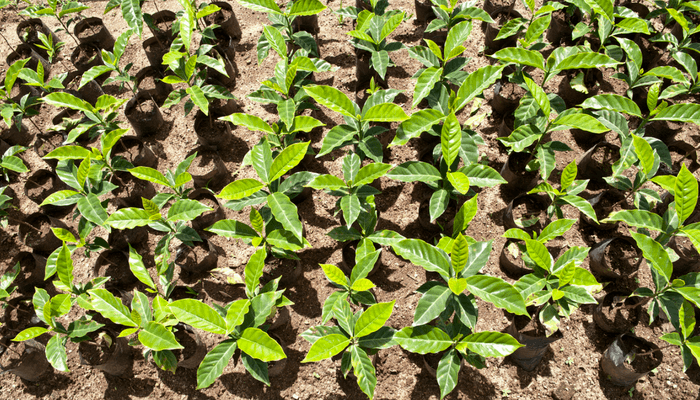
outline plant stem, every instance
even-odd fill
[[[662,350],[670,347],[674,345],[669,344],[662,347],[645,352],[639,353],[635,353],[635,357],[638,356],[644,356],[649,355]]]
[[[2,37],[7,45],[8,45],[10,51],[12,51],[13,47],[12,46],[6,38],[2,33],[0,33],[0,37],[1,35]]]

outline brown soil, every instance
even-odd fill
[[[91,340],[79,343],[79,348],[80,354],[83,359],[88,365],[95,366],[105,364],[110,358],[116,348],[115,338],[111,338],[111,342],[103,337],[99,337],[95,334],[90,334]]]
[[[204,176],[208,174],[216,169],[216,160],[219,156],[216,152],[208,151],[199,151],[197,155],[193,161],[190,167],[189,172],[194,176]]]
[[[81,46],[79,51],[74,61],[78,65],[86,65],[92,62],[95,58],[99,56],[99,51],[96,47],[92,46]]]
[[[188,332],[184,329],[180,328],[174,333],[176,338],[180,344],[184,347],[184,349],[174,350],[172,351],[179,363],[180,362],[186,360],[191,357],[196,353],[197,347],[197,343],[194,335]]]
[[[547,223],[547,218],[546,209],[543,208],[541,204],[528,197],[524,197],[526,198],[517,200],[512,212],[513,220],[516,221],[516,225],[519,225],[528,229],[541,230]],[[533,220],[531,222],[525,222]],[[534,222],[531,226],[530,224]]]
[[[44,173],[39,172],[32,175],[25,186],[27,197],[39,205],[48,197],[51,192],[55,191],[53,185],[53,174],[45,170]]]
[[[77,31],[77,37],[80,39],[85,39],[100,33],[104,28],[105,30],[103,23],[100,21],[92,21],[86,23],[78,33]]]
[[[619,152],[614,151],[612,148],[605,146],[598,146],[595,151],[591,155],[591,157],[594,162],[594,167],[603,171],[604,171],[605,175],[603,176],[608,176],[612,174],[612,165],[619,160],[620,157]]]
[[[25,235],[22,240],[26,245],[32,248],[36,247],[42,243],[49,235],[53,235],[51,229],[51,223],[48,217],[39,217],[39,218],[27,222],[32,228],[23,225]]]
[[[518,100],[522,98],[526,93],[526,92],[522,87],[517,84],[511,82],[507,82],[502,85],[500,90],[499,95],[507,99],[512,100]]]
[[[183,269],[194,271],[198,270],[203,267],[200,265],[206,258],[210,252],[207,246],[206,242],[194,242],[194,246],[182,245],[178,250],[176,261]]]
[[[151,119],[154,113],[157,113],[158,107],[153,100],[147,97],[142,97],[139,101],[137,106],[133,107],[129,115],[130,118],[138,120],[143,119]]]
[[[228,122],[216,119],[214,116],[211,121],[205,117],[204,120],[199,123],[199,128],[196,133],[203,138],[207,140],[211,140],[220,138],[227,133],[227,126]]]
[[[604,254],[604,258],[613,271],[623,277],[627,277],[636,272],[639,265],[641,254],[636,248],[635,246],[623,240],[615,240],[606,247]]]
[[[136,141],[129,141],[125,146],[124,140],[120,140],[113,148],[112,153],[113,156],[120,156],[128,161],[133,164],[135,160],[139,157],[143,146],[140,142]]]
[[[221,25],[232,17],[232,13],[228,10],[222,7],[220,10],[204,18],[207,25],[218,24],[216,25]]]
[[[29,23],[31,24],[26,25],[22,31],[23,39],[25,43],[31,43],[40,42],[38,35],[39,32],[43,32],[42,26],[38,24]]]
[[[95,265],[94,271],[95,277],[109,277],[110,279],[106,285],[110,287],[120,287],[135,282],[135,278],[129,267],[128,257],[120,251],[106,251],[101,253]],[[132,244],[137,246],[137,243]]]
[[[604,318],[606,325],[615,332],[622,333],[632,328],[637,323],[640,309],[634,306],[636,302],[634,298],[630,299],[627,299],[623,296],[607,296],[603,305],[600,309],[600,312]]]
[[[41,137],[37,137],[34,148],[36,152],[39,157],[43,157],[55,149],[61,146],[64,140],[63,135],[59,132],[53,134]]]

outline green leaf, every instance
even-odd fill
[[[10,66],[5,75],[4,84],[6,93],[10,94],[18,76],[19,72],[23,69],[25,65],[30,59],[21,59],[16,61]]]
[[[332,357],[345,349],[350,343],[350,338],[340,334],[330,334],[320,338],[314,342],[305,358],[300,362],[305,363],[318,361]]]
[[[397,332],[394,336],[394,340],[404,349],[410,352],[420,354],[437,353],[445,350],[451,346],[452,341],[448,334],[437,327],[426,325],[412,327],[406,327]]]
[[[320,264],[326,277],[332,282],[342,286],[349,286],[347,279],[345,275],[340,268],[330,264]]]
[[[152,289],[156,289],[156,286],[146,268],[142,260],[142,256],[137,253],[135,249],[128,243],[129,249],[129,256],[128,260],[130,269],[131,271],[137,279]]]
[[[67,356],[65,344],[67,338],[60,335],[54,335],[49,340],[46,346],[46,350],[45,350],[47,359],[52,366],[56,369],[63,372],[69,372],[67,364]]]
[[[217,334],[227,334],[227,326],[225,321],[214,309],[198,300],[192,299],[182,299],[170,303],[169,308],[178,320],[198,329]]]
[[[275,133],[271,126],[266,122],[262,119],[256,116],[242,113],[235,113],[220,118],[218,119],[224,120],[230,122],[235,125],[239,125],[243,126],[252,131],[256,131],[263,132],[271,134]]]
[[[668,66],[662,66],[660,67],[656,67],[648,71],[643,75],[648,76],[655,76],[657,77],[671,80],[671,81],[683,84],[688,84],[687,80],[681,71],[674,67]]]
[[[168,220],[172,222],[193,220],[203,213],[213,210],[198,201],[189,199],[180,199],[173,204],[168,211]]]
[[[440,79],[443,72],[443,68],[429,67],[419,76],[415,87],[412,105],[412,108],[417,106],[430,92],[434,86]]]
[[[24,163],[19,157],[9,155],[2,157],[0,164],[1,167],[15,172],[20,173],[28,172],[29,170]]]
[[[441,251],[434,247],[419,239],[405,239],[394,245],[393,248],[396,254],[429,271],[439,273],[444,277],[449,278],[450,265],[449,261]]]
[[[472,21],[462,21],[451,27],[448,31],[444,47],[444,60],[447,61],[460,55],[464,50],[462,45],[468,38],[472,28]]]
[[[476,195],[469,200],[465,202],[457,213],[453,221],[453,237],[458,234],[466,230],[469,224],[477,213],[478,209],[477,199],[478,195]],[[459,269],[455,266],[454,259],[452,263],[454,271],[456,271]]]
[[[83,147],[77,146],[61,146],[43,157],[45,159],[68,160],[81,160],[90,156],[91,152]]]
[[[555,238],[561,236],[569,230],[577,221],[573,219],[560,219],[552,222],[544,228],[539,236],[538,235],[537,241],[543,244],[550,240]]]
[[[269,182],[274,182],[301,162],[307,151],[310,142],[306,142],[302,143],[296,143],[289,146],[282,151],[273,161],[269,171],[270,177]]]
[[[357,379],[358,385],[363,392],[371,399],[373,399],[374,392],[376,385],[376,372],[371,360],[365,351],[358,346],[354,345],[350,347],[351,361],[355,375]]]
[[[486,89],[496,82],[501,76],[501,74],[505,66],[501,65],[502,66],[488,66],[477,69],[467,77],[460,87],[454,103],[455,104],[454,109],[455,112],[462,109],[467,104]]]
[[[418,181],[426,183],[436,182],[442,179],[442,177],[439,170],[432,165],[424,162],[414,161],[409,161],[398,166],[386,174],[386,176],[392,179],[404,182],[413,182]]]
[[[539,52],[518,47],[508,47],[498,51],[491,56],[492,57],[501,61],[534,67],[543,70],[545,69],[545,61],[541,53]]]
[[[73,274],[73,262],[71,257],[71,253],[65,242],[64,242],[60,251],[56,262],[56,266],[57,272],[59,279],[64,285],[68,287],[72,287],[74,277]]]
[[[273,0],[237,0],[239,4],[254,11],[260,11],[258,12],[277,14],[282,14],[281,10]]]
[[[373,106],[364,113],[363,120],[377,122],[401,122],[406,120],[409,118],[400,106],[392,103],[382,103]]]
[[[355,107],[353,103],[344,93],[337,89],[329,86],[321,85],[312,85],[310,86],[305,86],[304,89],[308,95],[320,104],[332,110],[354,119],[356,118],[355,111]]]
[[[380,329],[386,322],[392,314],[395,300],[387,303],[379,303],[371,306],[362,314],[355,324],[354,333],[354,337],[358,338],[366,336]]]
[[[463,270],[466,265],[469,258],[469,243],[464,235],[458,233],[453,243],[451,254],[451,264],[453,270],[456,276]],[[463,288],[459,291],[454,294],[459,294],[465,289]],[[452,278],[449,280],[452,281]],[[449,287],[452,288],[452,285]]]
[[[530,93],[537,103],[544,114],[545,119],[549,119],[551,109],[550,102],[544,90],[532,80],[526,77],[524,79]]]
[[[664,246],[647,236],[636,232],[630,232],[636,242],[638,247],[642,250],[644,257],[650,262],[652,267],[665,278],[666,282],[670,281],[673,270],[673,266]]]
[[[15,336],[11,341],[24,341],[35,338],[49,331],[49,330],[43,327],[31,327],[22,331]]]
[[[62,190],[53,193],[46,198],[40,205],[40,207],[49,204],[60,206],[67,205],[71,205],[76,203],[78,199],[74,197],[80,193],[70,190]]]
[[[360,214],[361,208],[361,203],[357,195],[352,194],[344,196],[340,199],[340,207],[343,213],[343,216],[346,222],[346,226],[350,228],[352,224],[356,221]]]
[[[549,131],[554,131],[564,129],[579,129],[594,133],[602,133],[611,130],[601,123],[595,118],[589,115],[578,112],[562,115],[561,115],[552,122],[552,127]]]
[[[505,184],[506,182],[498,172],[489,166],[476,163],[471,163],[471,164],[459,169],[459,171],[469,178],[470,185],[480,187],[493,187],[501,184]]]
[[[44,102],[59,108],[64,107],[79,111],[86,113],[90,113],[94,112],[94,108],[90,104],[83,100],[78,98],[71,94],[64,92],[53,92],[43,97]]]
[[[456,386],[461,365],[461,359],[458,353],[455,349],[449,349],[442,357],[439,362],[438,367],[436,371],[436,375],[440,389],[440,393],[441,399],[451,392]]]
[[[524,346],[507,333],[484,331],[471,334],[465,337],[457,344],[456,349],[460,351],[468,349],[485,357],[504,357],[509,355],[519,348]]]
[[[241,222],[234,220],[220,220],[210,227],[205,229],[206,231],[214,233],[221,236],[233,238],[248,239],[259,237],[258,233],[251,227]]]
[[[576,69],[599,68],[611,68],[620,63],[606,55],[600,53],[590,52],[581,52],[567,57],[562,60],[551,69],[554,70],[565,70]]]
[[[662,110],[655,116],[654,115],[653,120],[664,120],[693,123],[700,126],[700,104],[692,103],[684,103],[682,104],[677,104],[669,106]]]
[[[249,179],[240,179],[230,183],[224,187],[217,197],[227,200],[239,200],[249,196],[257,192],[263,188],[265,185],[257,180],[247,178]]]
[[[635,102],[628,98],[615,94],[600,94],[586,99],[580,106],[584,108],[600,110],[601,109],[620,112],[639,117],[641,117],[641,111]]]
[[[101,227],[107,220],[109,216],[95,193],[89,193],[88,195],[78,200],[77,205],[78,209],[83,217]]]
[[[389,147],[397,145],[405,145],[411,138],[418,137],[421,133],[426,131],[434,125],[444,118],[444,116],[439,110],[427,109],[425,110],[420,110],[412,114],[409,119],[401,123],[396,133],[396,136],[389,145]]]
[[[530,239],[526,239],[526,244],[527,252],[531,259],[540,267],[546,271],[550,271],[552,267],[552,259],[551,255],[545,246],[539,241]]]
[[[114,295],[105,289],[94,289],[87,291],[90,295],[93,308],[102,315],[115,323],[132,327],[138,327],[138,325],[131,317],[131,312]]]
[[[499,278],[481,275],[475,275],[467,278],[467,288],[472,293],[483,300],[494,304],[496,307],[503,308],[512,313],[519,315],[527,315],[527,311],[525,308],[525,303],[518,290],[511,285]]]
[[[631,226],[658,231],[663,230],[664,223],[663,222],[663,218],[657,214],[644,210],[621,210],[610,214],[603,222],[605,223],[610,222],[621,221]]]
[[[540,38],[544,32],[549,26],[551,21],[551,14],[547,14],[534,20],[530,23],[526,32],[524,40],[526,43],[530,44]]]
[[[209,104],[207,99],[202,89],[198,86],[191,86],[187,88],[185,92],[189,94],[191,99],[194,103],[205,115],[209,115]]]
[[[156,170],[152,168],[140,166],[135,168],[129,169],[129,171],[134,177],[154,183],[162,185],[167,187],[171,187],[170,183],[163,174]]]
[[[197,390],[205,388],[209,386],[222,374],[224,369],[228,364],[237,348],[236,341],[229,339],[220,343],[207,353],[197,370]]]
[[[227,312],[225,320],[227,327],[227,331],[230,332],[243,323],[246,315],[249,311],[251,302],[247,299],[240,299],[233,302],[230,306]]]
[[[279,343],[273,339],[265,332],[257,328],[248,328],[243,331],[241,336],[238,340],[238,347],[244,352],[252,357],[265,362],[276,361],[287,357]]]
[[[122,230],[125,229],[132,229],[138,226],[145,226],[152,221],[149,212],[143,209],[135,208],[124,208],[117,211],[111,215],[105,220],[104,224],[111,227]]]
[[[310,182],[306,186],[314,189],[321,190],[319,189],[337,190],[346,186],[345,182],[341,179],[333,175],[326,174],[324,175],[320,175],[316,177]]]
[[[655,162],[654,151],[649,143],[644,139],[635,135],[632,135],[635,152],[640,161],[643,173],[648,176],[653,175],[654,171],[654,166]]]
[[[289,15],[305,16],[306,15],[314,15],[319,13],[326,9],[327,7],[317,0],[296,0],[289,11]]]
[[[697,206],[698,198],[698,181],[694,176],[687,168],[683,163],[676,179],[674,192],[675,208],[678,215],[679,223],[680,225],[691,215]]]
[[[161,323],[149,321],[141,331],[139,331],[138,338],[142,345],[151,350],[156,351],[183,349],[184,347],[178,343],[174,334]]]
[[[246,291],[249,297],[253,297],[255,291],[260,283],[260,278],[262,277],[265,264],[265,259],[267,256],[267,252],[264,247],[256,251],[250,258],[244,270]]]
[[[461,130],[461,126],[454,113],[451,113],[444,122],[441,132],[441,141],[442,153],[448,166],[451,166],[452,164],[458,156],[461,145],[462,134]]]
[[[267,203],[271,210],[276,220],[280,222],[285,229],[293,233],[297,239],[302,240],[303,227],[301,222],[299,219],[297,208],[289,199],[286,195],[277,192],[267,196]]]
[[[455,295],[459,295],[460,294],[465,290],[466,290],[466,279],[462,278],[450,278],[448,285],[450,289]]]
[[[438,284],[427,290],[419,300],[415,310],[413,326],[416,326],[426,324],[438,317],[446,308],[448,302],[453,295],[453,294],[449,287],[442,284]]]
[[[370,184],[375,180],[385,175],[392,167],[392,165],[383,163],[371,163],[361,168],[358,172],[356,176],[352,185],[354,187],[358,187],[362,185],[366,185]]]

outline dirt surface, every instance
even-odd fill
[[[267,387],[250,376],[240,362],[228,364],[220,378],[209,388],[196,391],[196,370],[180,368],[174,374],[158,370],[152,362],[144,359],[140,348],[133,348],[134,362],[122,378],[111,377],[80,364],[76,344],[68,342],[68,373],[51,372],[38,382],[27,382],[10,373],[0,375],[0,399],[156,399],[363,399],[363,395],[352,378],[343,379],[339,360],[300,364],[311,346],[298,335],[321,321],[322,302],[335,290],[326,279],[318,263],[340,264],[342,244],[325,235],[341,223],[334,206],[337,198],[317,190],[298,206],[310,247],[299,253],[301,274],[297,280],[282,283],[286,296],[292,301],[290,322],[275,331],[286,344],[287,368]],[[535,371],[523,372],[509,358],[488,359],[484,369],[462,366],[457,387],[447,399],[501,399],[549,399],[563,383],[574,399],[697,399],[700,388],[700,369],[695,365],[684,374],[678,349],[663,348],[664,361],[652,374],[639,380],[632,389],[613,386],[600,371],[599,363],[605,349],[615,338],[596,327],[592,318],[593,306],[584,306],[561,324],[563,338],[553,344]],[[247,112],[275,123],[275,108],[265,107],[246,98],[262,81],[274,75],[277,56],[272,54],[259,66],[255,47],[268,17],[231,2],[244,36],[235,46],[238,72],[236,86],[230,88],[237,99],[238,112]],[[437,380],[427,372],[421,356],[396,347],[378,352],[376,399],[439,399]],[[242,272],[253,248],[237,240],[214,236],[210,238],[218,254],[217,269],[186,283],[197,295],[187,294],[178,268],[176,296],[194,296],[208,303],[224,304],[243,296],[242,286],[229,284],[229,278]],[[419,295],[414,291],[426,281],[426,271],[396,256],[389,248],[382,248],[382,266],[372,277],[378,302],[398,300],[388,324],[397,329],[411,325]],[[334,86],[354,99],[356,87],[355,52],[346,35],[352,28],[352,21],[340,21],[328,9],[319,15],[318,45],[322,56],[335,70],[315,74],[315,83]],[[432,194],[423,184],[407,184],[382,178],[377,203],[381,213],[377,229],[392,229],[407,237],[431,240],[434,234],[423,229],[417,219],[420,201]],[[158,171],[173,169],[196,148],[193,111],[186,117],[183,104],[161,110],[165,122],[160,131],[143,140],[158,158]],[[508,279],[498,267],[498,256],[505,242],[502,217],[507,204],[515,195],[498,187],[481,189],[478,196],[479,211],[466,232],[478,241],[493,240],[493,252],[483,272]],[[252,167],[240,168],[244,155],[262,136],[236,126],[217,148],[227,172],[226,178],[209,185],[220,188],[237,178],[257,178]],[[488,88],[478,113],[487,116],[475,129],[486,143],[478,149],[487,164],[499,171],[508,157],[496,139],[501,118],[492,116],[490,104],[494,88]],[[19,251],[30,251],[18,234],[18,222],[39,209],[36,203],[19,195],[9,227],[0,232],[1,271],[7,270]],[[391,55],[397,66],[388,69],[387,86],[404,91],[396,100],[409,113],[415,81],[411,78],[421,66],[403,49]],[[623,224],[613,231],[583,230],[577,222],[563,237],[567,246],[592,246],[591,241],[629,234],[629,228]],[[467,42],[465,55],[471,58],[467,73],[496,62],[484,55],[484,25],[476,23]],[[580,161],[584,152],[566,131],[556,131],[551,138],[566,143],[574,151],[558,153],[556,170],[551,174],[550,183],[557,187],[562,169],[574,159]],[[480,300],[477,330],[504,331],[510,322],[504,312]],[[323,108],[305,112],[327,125],[304,136],[316,153],[328,129],[343,122],[339,114]],[[306,166],[309,171],[342,176],[340,159],[351,149],[347,147],[310,160]],[[100,16],[115,38],[127,29],[118,9],[102,15],[107,1],[91,1],[84,16]],[[384,161],[395,165],[418,158],[422,142],[413,139],[408,145],[385,148]],[[132,74],[149,65],[140,41],[153,36],[147,29],[142,40],[132,36],[121,63],[133,63]],[[425,26],[410,18],[389,38],[411,46],[420,45]],[[73,255],[77,281],[88,282],[99,252],[88,255],[80,248]],[[21,19],[11,7],[0,10],[0,32],[15,46],[20,43],[14,31]],[[76,43],[63,30],[56,34],[66,45],[51,71],[51,75],[74,70],[69,60]],[[649,326],[646,314],[633,329],[636,334],[662,346],[658,337],[672,329],[669,323]],[[39,114],[26,123],[32,134],[47,130],[57,109],[43,104]],[[135,245],[148,267],[153,268],[153,249],[162,234],[148,228],[147,239]],[[685,123],[674,137],[697,146],[700,136],[697,127]],[[144,11],[154,13],[158,9],[181,10],[176,0],[143,3]],[[605,68],[601,73],[613,86],[601,91],[623,93],[625,86],[610,78],[618,70]],[[48,167],[30,148],[25,157],[31,171]],[[12,178],[10,188],[21,195],[29,173]],[[413,1],[391,1],[390,7],[415,14]],[[248,222],[248,209],[238,212],[225,209],[225,217]],[[202,340],[209,351],[223,338],[202,332]],[[557,93],[562,79],[558,75],[543,86],[548,93]],[[130,93],[113,84],[104,91],[128,100]],[[385,145],[393,139],[397,123],[378,138]],[[578,219],[580,213],[569,206],[563,206],[564,217]],[[649,281],[648,265],[642,264],[639,277],[642,283]],[[77,234],[77,221],[69,215],[62,220]],[[526,19],[532,17],[519,1],[514,6]],[[108,233],[100,227],[89,236],[106,238]],[[110,213],[118,209],[113,195],[108,196]],[[54,32],[60,26],[48,17],[44,21]],[[195,160],[190,171],[194,175],[204,171]],[[297,270],[293,263],[281,268],[285,275]],[[326,4],[333,9],[341,8],[340,0],[331,0]],[[9,54],[8,44],[0,40],[0,53]],[[3,326],[0,331],[4,337],[17,332]],[[462,111],[457,117],[463,124],[470,116]],[[48,282],[49,294],[59,292]],[[613,141],[615,133],[608,133],[606,139]],[[262,279],[277,277],[273,271]],[[594,193],[587,191],[582,194],[588,199]],[[121,114],[122,127],[129,127]],[[28,327],[27,319],[18,330]]]

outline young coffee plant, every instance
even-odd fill
[[[188,171],[193,161],[198,154],[196,152],[178,164],[175,170],[167,170],[165,174],[160,173],[159,171],[149,167],[141,166],[127,169],[134,177],[167,187],[175,193],[158,193],[152,200],[157,206],[161,208],[168,202],[173,199],[186,199],[192,188],[185,188],[186,184],[192,181],[192,176]]]
[[[131,76],[129,72],[134,63],[129,63],[122,68],[119,65],[129,40],[132,35],[132,31],[128,30],[117,37],[112,52],[102,49],[100,54],[104,65],[98,65],[91,68],[83,74],[79,85],[79,89],[104,74],[115,72],[117,75],[108,77],[102,84],[107,85],[114,82],[119,82],[121,88],[125,83],[131,92],[135,95],[137,89],[133,86],[135,81],[135,76]]]
[[[381,253],[381,249],[376,250],[372,244],[367,238],[358,243],[356,255],[357,263],[353,266],[349,280],[340,268],[330,264],[320,264],[326,277],[338,290],[330,295],[324,302],[322,314],[322,323],[325,324],[335,315],[335,305],[339,302],[344,302],[348,300],[354,304],[359,305],[371,305],[376,304],[376,300],[373,294],[370,290],[376,286],[367,278],[368,274],[372,271]]]
[[[525,303],[516,289],[499,278],[478,274],[486,264],[491,248],[491,242],[477,242],[459,233],[455,239],[443,238],[438,248],[416,239],[406,239],[393,246],[395,252],[402,257],[430,271],[439,273],[445,282],[428,281],[417,290],[422,295],[417,304],[412,326],[404,328],[394,335],[394,339],[403,349],[420,354],[445,352],[442,356],[437,369],[437,378],[442,398],[455,388],[463,359],[478,368],[485,367],[484,357],[501,357],[509,355],[521,346],[511,335],[498,332],[474,332],[478,317],[477,305],[475,296],[520,315],[526,314]],[[437,325],[430,324],[437,318]]]
[[[64,88],[63,82],[67,76],[67,73],[63,73],[56,75],[46,82],[46,78],[50,78],[46,74],[42,63],[40,61],[37,65],[37,70],[35,71],[28,68],[22,68],[19,73],[19,78],[23,80],[25,85],[37,87],[45,93],[50,93]]]
[[[345,225],[332,229],[327,235],[337,241],[362,240],[367,239],[376,245],[386,246],[390,246],[399,241],[405,239],[401,234],[391,230],[384,230],[376,231],[378,216],[375,203],[374,194],[364,198],[357,219],[359,230],[352,226],[349,227]]]
[[[257,49],[258,62],[262,63],[267,57],[271,48],[277,52],[282,58],[291,57],[295,51],[294,45],[306,50],[311,54],[318,57],[318,48],[312,35],[304,31],[295,32],[293,22],[298,17],[316,15],[328,8],[317,0],[303,0],[289,1],[284,8],[284,12],[274,1],[260,0],[237,0],[239,4],[254,11],[267,13],[268,18],[272,24],[263,27],[263,33],[258,40]]]
[[[588,270],[580,267],[588,255],[588,248],[574,246],[565,252],[554,262],[549,251],[544,245],[539,237],[537,241],[524,236],[519,238],[525,241],[528,259],[532,261],[533,273],[525,275],[516,282],[515,286],[519,291],[528,306],[533,305],[539,308],[538,318],[545,328],[547,337],[557,331],[562,318],[568,318],[581,304],[597,304],[593,294],[602,290],[602,286]]]
[[[106,282],[110,278],[98,277],[85,284],[75,282],[73,261],[71,251],[64,242],[58,253],[56,267],[58,278],[54,283],[57,289],[63,292],[51,297],[47,291],[41,288],[36,288],[32,301],[37,318],[49,327],[29,327],[17,334],[13,341],[25,341],[46,333],[52,334],[46,346],[46,357],[53,367],[59,371],[68,372],[66,344],[68,340],[79,342],[87,339],[87,334],[97,330],[105,325],[93,321],[91,315],[85,315],[70,321],[67,325],[59,320],[69,314],[75,304],[87,311],[93,310],[90,299],[89,291],[96,290]]]
[[[475,1],[467,2],[456,4],[460,1],[449,0],[451,1],[441,0],[431,0],[434,6],[432,8],[434,14],[437,18],[431,21],[426,28],[425,32],[432,32],[446,28],[450,31],[458,24],[467,20],[480,20],[489,23],[493,22],[492,18],[483,10],[475,6]]]
[[[396,90],[380,90],[375,92],[368,97],[362,109],[339,90],[330,86],[320,85],[309,85],[304,88],[307,94],[320,104],[343,115],[345,123],[332,128],[325,137],[317,157],[321,157],[336,149],[352,144],[362,160],[366,157],[378,163],[382,161],[383,157],[382,146],[376,136],[386,131],[386,128],[379,126],[370,127],[370,122],[401,122],[409,118],[402,108],[393,102],[394,98],[400,93]]]
[[[12,286],[13,283],[18,276],[21,270],[20,262],[17,262],[14,267],[7,270],[0,278],[0,302],[6,302],[10,297],[16,288],[16,286]]]
[[[543,182],[527,193],[546,193],[551,200],[551,204],[547,210],[548,217],[552,219],[555,215],[559,219],[563,218],[563,213],[561,207],[564,205],[570,205],[574,207],[591,219],[597,222],[595,211],[589,202],[577,195],[585,190],[589,180],[576,180],[578,169],[575,160],[566,166],[562,172],[560,179],[560,188],[556,189],[549,182]]]
[[[74,1],[52,0],[47,0],[47,5],[44,6],[43,1],[39,4],[28,7],[24,10],[20,11],[20,15],[24,15],[33,18],[40,18],[46,16],[50,16],[57,20],[66,34],[68,34],[78,45],[79,43],[75,36],[71,33],[70,26],[73,22],[77,22],[81,17],[79,13],[90,8],[82,3]],[[67,21],[64,21],[64,17],[68,17],[70,17]],[[71,17],[72,14],[76,14],[76,15]]]
[[[351,42],[357,49],[368,51],[371,55],[370,64],[370,68],[376,71],[381,79],[385,79],[387,68],[395,65],[388,53],[403,49],[404,45],[400,42],[387,42],[388,35],[389,37],[407,17],[403,12],[397,10],[389,11],[382,15],[377,15],[365,10],[359,13],[356,26],[354,30],[346,33],[352,37]]]
[[[0,106],[0,114],[8,127],[15,125],[16,129],[21,131],[23,129],[22,122],[24,116],[38,115],[38,110],[34,106],[38,104],[39,98],[34,96],[30,96],[30,93],[23,95],[17,103],[12,97],[12,90],[21,71],[30,59],[16,60],[6,72],[2,88],[0,88],[0,99],[3,103]]]
[[[47,36],[43,32],[39,32],[38,37],[41,43],[35,45],[47,52],[49,64],[55,62],[55,57],[60,53],[61,49],[65,46],[65,42],[61,41],[55,42],[52,35]]]
[[[100,96],[94,106],[87,102],[67,92],[53,92],[43,97],[43,101],[48,104],[58,107],[65,107],[77,111],[82,112],[87,119],[83,120],[68,133],[65,143],[72,143],[80,136],[87,133],[90,139],[107,134],[119,129],[119,122],[117,119],[121,106],[128,100],[124,99],[119,99],[107,94]]]
[[[9,172],[22,173],[29,172],[29,170],[26,166],[21,158],[17,157],[17,154],[21,153],[27,150],[27,148],[19,145],[15,145],[8,148],[0,157],[0,170],[2,171],[2,175],[7,182],[10,182],[10,177]]]
[[[345,221],[345,225],[349,230],[353,223],[357,220],[364,205],[366,197],[372,195],[381,194],[378,190],[370,186],[371,183],[385,175],[393,167],[389,164],[381,163],[371,163],[361,168],[361,159],[356,153],[350,153],[343,158],[342,168],[344,180],[331,174],[319,175],[306,186],[319,190],[323,189],[327,190],[333,195],[340,197],[336,204],[336,208],[340,210]]]
[[[376,383],[376,371],[370,355],[381,349],[388,348],[394,345],[393,337],[395,333],[394,329],[384,325],[392,314],[395,301],[374,304],[365,310],[361,309],[353,313],[350,304],[345,300],[334,302],[333,315],[339,325],[330,327],[322,325],[312,327],[300,335],[312,344],[302,363],[320,361],[334,356],[342,352],[341,371],[346,378],[352,367],[359,387],[369,398],[373,399]]]
[[[253,377],[269,386],[268,363],[287,358],[280,344],[267,333],[264,324],[270,317],[274,317],[277,308],[294,304],[283,295],[284,290],[277,290],[280,277],[261,287],[260,283],[266,258],[266,250],[260,249],[250,257],[245,269],[246,298],[234,301],[222,307],[215,304],[211,307],[198,300],[192,299],[179,300],[169,304],[170,309],[178,320],[197,328],[214,334],[225,335],[226,339],[217,344],[203,359],[197,371],[197,389],[209,387],[221,374],[238,348],[242,362],[246,369]]]

